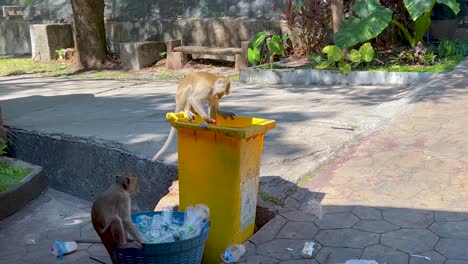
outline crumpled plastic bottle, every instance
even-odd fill
[[[71,253],[76,250],[77,250],[77,243],[73,241],[67,242],[63,242],[58,240],[54,240],[52,245],[51,248],[51,252],[54,256],[60,258],[58,259],[63,259],[63,256],[67,254]]]
[[[242,256],[246,253],[246,249],[244,245],[242,244],[234,244],[236,245],[231,245],[227,248],[223,254],[221,254],[221,259],[226,263],[234,263],[239,261]]]

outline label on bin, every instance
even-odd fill
[[[257,185],[256,187],[257,182],[256,177],[251,177],[246,181],[241,183],[241,203],[240,226],[240,230],[243,230],[255,221],[255,215],[257,200]]]

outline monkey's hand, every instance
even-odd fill
[[[190,111],[186,111],[187,117],[188,115],[188,120],[190,120],[190,121],[195,119],[195,114],[194,113]]]
[[[225,119],[229,118],[228,117],[232,119],[234,119],[235,116],[237,116],[233,113],[232,112],[218,111],[219,114]]]

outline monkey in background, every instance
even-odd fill
[[[134,245],[140,248],[144,241],[138,232],[131,219],[131,199],[130,195],[138,190],[137,178],[133,173],[127,172],[117,178],[116,183],[112,184],[107,190],[99,195],[93,204],[91,212],[91,217],[93,226],[109,254],[113,263],[116,263],[116,258],[113,253],[113,248],[128,246],[127,241],[127,232],[135,239]]]
[[[219,100],[224,96],[229,94],[231,84],[229,79],[223,76],[218,75],[206,72],[196,72],[188,75],[180,82],[176,91],[176,103],[175,112],[184,111],[187,115],[189,120],[193,120],[195,116],[194,112],[201,116],[208,124],[215,124],[218,122],[215,119],[218,114],[225,118],[234,118],[235,114],[231,112],[227,112],[219,110]],[[152,160],[153,161],[157,160],[169,146],[176,132],[175,128],[171,127],[170,132],[166,141],[162,148],[156,153]],[[204,109],[205,104],[209,104],[209,116]]]
[[[172,183],[172,185],[168,188],[169,192],[169,193],[162,198],[161,199],[156,206],[154,210],[155,211],[162,211],[166,206],[172,207],[174,211],[180,210],[179,209],[179,187],[178,180],[177,180]]]

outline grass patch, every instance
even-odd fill
[[[233,81],[238,82],[240,81],[240,77],[239,74],[235,74],[237,75],[232,75],[228,77]]]
[[[367,69],[369,71],[375,71],[398,72],[430,72],[439,73],[451,71],[453,70],[455,66],[459,64],[465,58],[461,57],[452,57],[441,60],[434,65],[429,66],[421,65],[393,65],[382,67],[375,67]]]
[[[9,58],[4,56],[0,58],[0,76],[8,76],[25,74],[42,73],[47,74],[51,73],[55,75],[65,74],[68,66],[66,63],[54,61],[48,62],[38,62],[34,61],[30,58]]]
[[[179,74],[166,70],[165,70],[157,73],[157,77],[163,79],[170,79],[179,78],[183,78],[184,75],[183,74]]]
[[[302,187],[303,187],[308,183],[312,181],[315,177],[315,174],[311,173],[308,173],[306,174],[297,181],[297,186]]]
[[[298,186],[292,186],[288,188],[287,188],[284,194],[289,197],[290,196],[291,196],[297,192],[298,188]]]
[[[6,191],[7,190],[15,186],[25,178],[28,174],[32,172],[32,168],[25,168],[17,166],[14,164],[10,162],[4,161],[0,161],[0,192]]]
[[[262,192],[261,195],[262,200],[266,202],[272,203],[272,204],[280,206],[284,206],[284,201],[269,194],[264,192]]]
[[[264,70],[270,70],[271,68],[269,63],[265,64],[263,64],[258,66],[257,68]],[[273,69],[282,69],[285,68],[280,65],[276,63],[273,63]]]

